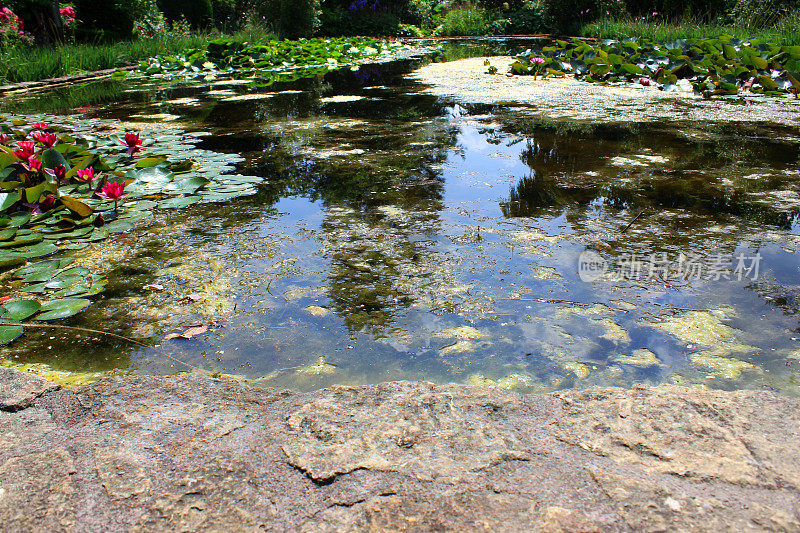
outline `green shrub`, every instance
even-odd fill
[[[798,11],[800,10],[800,0],[737,0],[732,8],[732,15],[736,23],[756,27],[765,27],[772,26],[779,23],[783,19],[796,20]]]
[[[213,11],[211,0],[157,0],[158,7],[164,14],[168,21],[173,22],[184,19],[194,28],[206,27],[211,24]]]
[[[397,29],[396,35],[402,37],[420,38],[425,37],[424,33],[419,27],[409,24],[399,23]]]
[[[101,40],[127,39],[131,37],[134,27],[134,22],[141,19],[152,10],[154,0],[108,0],[101,2],[94,0],[73,0],[79,22],[75,28],[76,39],[91,42]]]
[[[617,18],[626,15],[626,10],[624,2],[615,0],[548,0],[544,5],[544,17],[552,32],[559,34],[576,34],[583,25],[604,18]]]
[[[629,14],[634,17],[649,16],[654,16],[664,19],[675,19],[690,18],[694,20],[701,20],[710,21],[726,15],[730,10],[735,0],[625,0],[625,5]]]
[[[506,28],[506,33],[516,35],[525,35],[546,33],[550,31],[546,16],[544,5],[540,2],[534,3],[527,3],[519,9],[511,13],[508,19],[509,22]]]
[[[303,37],[310,37],[315,33],[317,25],[317,0],[280,0],[279,23],[278,27],[279,35],[283,38],[295,39]]]
[[[484,35],[487,30],[487,19],[485,11],[478,7],[470,5],[466,5],[449,11],[444,15],[439,33],[445,36],[467,36]]]

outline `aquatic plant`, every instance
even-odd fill
[[[85,309],[90,303],[88,299],[105,289],[106,279],[84,268],[73,266],[74,257],[62,257],[27,263],[66,250],[79,250],[112,234],[130,231],[154,209],[179,208],[203,201],[214,202],[255,193],[259,177],[228,174],[241,157],[195,149],[191,138],[169,131],[143,139],[137,132],[118,132],[107,122],[95,121],[76,122],[56,119],[30,124],[20,117],[0,117],[2,136],[0,152],[0,271],[20,267],[14,273],[14,292],[0,298],[0,344],[9,343],[22,333],[22,327],[14,324],[26,319],[49,320],[69,317]],[[149,157],[133,157],[146,147]],[[130,200],[122,210],[119,201],[130,196]]]
[[[718,95],[734,95],[744,90],[777,97],[792,92],[796,97],[800,91],[800,46],[784,46],[762,42],[757,39],[741,40],[726,35],[716,38],[694,39],[679,39],[673,42],[657,43],[646,39],[608,40],[592,44],[576,38],[569,41],[557,40],[553,46],[544,46],[539,54],[545,59],[543,64],[531,64],[532,51],[526,50],[511,66],[511,73],[521,75],[536,75],[544,71],[545,75],[561,77],[571,74],[584,81],[599,83],[621,83],[640,82],[646,78],[653,81],[655,86],[664,91],[678,91],[683,87],[707,97]]]
[[[393,41],[362,37],[353,38],[285,40],[275,40],[262,44],[249,44],[227,39],[210,40],[206,49],[193,48],[178,54],[157,56],[139,64],[138,71],[146,75],[162,75],[199,77],[207,79],[226,74],[234,74],[238,77],[253,77],[255,81],[269,81],[280,75],[291,75],[295,78],[318,75],[345,67],[357,68],[358,64],[395,58],[400,54],[418,50],[419,47]]]

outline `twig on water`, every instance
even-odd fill
[[[647,207],[645,207],[630,221],[622,231],[621,233],[626,233],[630,228],[644,213],[647,209]]]

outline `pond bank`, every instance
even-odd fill
[[[197,375],[106,379],[71,391],[14,369],[0,369],[0,523],[13,530],[165,530],[379,531],[484,530],[526,531],[733,530],[798,530],[800,501],[800,400],[759,391],[724,392],[666,386],[633,389],[599,388],[529,396],[494,388],[406,381],[356,387],[336,387],[308,393],[253,388],[242,382]]]

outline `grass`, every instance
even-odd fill
[[[757,28],[739,25],[724,25],[687,20],[678,22],[627,19],[617,20],[601,20],[585,25],[580,32],[580,36],[608,39],[621,39],[633,37],[644,38],[662,42],[683,38],[703,38],[725,34],[742,39],[757,38],[763,42],[771,42],[783,45],[800,45],[800,13],[793,16],[787,17],[771,28]]]
[[[446,36],[469,36],[482,35],[486,33],[486,27],[488,22],[484,11],[474,6],[467,5],[448,11],[444,16],[441,22],[441,35]]]
[[[105,44],[64,44],[53,47],[19,47],[0,50],[0,80],[9,83],[39,80],[130,65],[147,58],[162,54],[176,53],[189,48],[204,48],[209,39],[219,37],[219,34],[203,34],[171,35]],[[261,42],[274,38],[273,34],[257,28],[252,28],[230,35],[233,40],[251,42]]]

